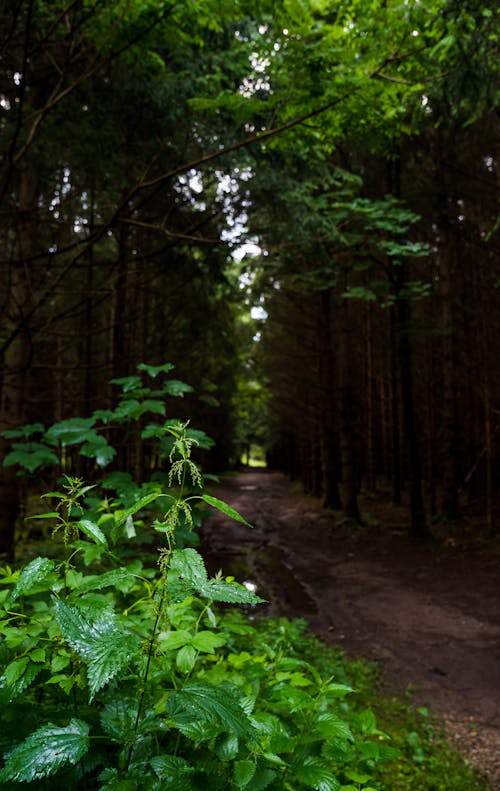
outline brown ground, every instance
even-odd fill
[[[252,531],[221,515],[209,519],[204,529],[205,556],[211,570],[234,574],[239,581],[250,580],[258,584],[258,592],[270,601],[271,615],[305,616],[314,632],[327,642],[341,645],[350,654],[380,662],[387,685],[401,689],[415,688],[415,701],[442,716],[468,759],[487,774],[495,791],[500,787],[500,551],[471,538],[466,525],[451,539],[421,544],[410,540],[404,528],[406,513],[373,501],[364,505],[372,526],[354,529],[339,524],[339,515],[322,509],[319,500],[296,493],[281,474],[253,470],[224,478],[213,494],[229,503],[255,526]]]

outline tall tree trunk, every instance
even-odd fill
[[[441,451],[443,488],[442,513],[445,519],[453,521],[461,517],[459,502],[458,443],[458,428],[456,398],[456,379],[454,323],[453,308],[453,244],[447,205],[448,197],[446,186],[446,171],[443,164],[444,153],[438,148],[437,159],[438,184],[441,191],[439,197],[439,283],[441,303],[442,336],[441,355],[442,377],[442,447]]]
[[[397,301],[397,347],[401,388],[401,401],[409,479],[411,532],[414,537],[421,538],[430,536],[423,502],[422,491],[420,448],[418,442],[415,415],[412,358],[412,347],[410,338],[411,324],[410,307],[407,298],[399,297]],[[397,273],[397,293],[401,291],[405,281],[403,264],[399,264],[395,269]]]
[[[354,370],[352,340],[353,333],[350,324],[350,306],[347,300],[341,296],[339,300],[339,315],[340,323],[337,353],[339,374],[338,401],[340,443],[342,507],[346,518],[361,523],[360,513],[358,503],[358,484],[356,471],[354,443],[355,439],[355,426],[357,418],[355,400],[353,374]],[[341,293],[345,293],[347,282],[347,273],[344,273]]]
[[[324,507],[337,509],[341,507],[338,477],[338,456],[335,432],[335,383],[332,341],[332,326],[331,307],[332,293],[329,289],[319,294],[321,302],[321,323],[319,328],[320,336],[319,356],[321,417],[320,422],[320,453],[322,476],[322,491]]]
[[[31,300],[31,292],[28,274],[31,259],[36,249],[37,230],[36,225],[38,189],[38,175],[35,170],[25,168],[20,173],[18,200],[17,249],[14,255],[18,260],[11,263],[6,315],[4,317],[4,328],[6,337],[17,332],[15,340],[8,346],[3,355],[0,401],[0,432],[21,426],[24,422],[24,410],[26,403],[26,376],[31,360],[31,344],[30,329],[25,320]],[[13,556],[15,525],[19,510],[19,482],[14,467],[0,468],[0,551]],[[0,465],[9,449],[8,443],[0,435]]]

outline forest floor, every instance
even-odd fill
[[[477,540],[468,521],[445,539],[419,543],[407,536],[405,509],[388,507],[387,499],[372,499],[361,503],[370,526],[355,528],[342,524],[340,513],[324,510],[319,500],[297,492],[283,475],[255,469],[224,477],[212,493],[230,504],[254,526],[253,531],[219,514],[208,519],[203,528],[203,550],[210,572],[219,570],[257,585],[257,593],[271,602],[264,607],[267,615],[306,618],[312,631],[328,644],[342,647],[349,655],[379,662],[386,693],[412,691],[415,705],[425,706],[444,719],[448,731],[468,760],[488,775],[493,790],[500,790],[500,545]]]

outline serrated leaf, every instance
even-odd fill
[[[55,562],[47,558],[39,556],[30,562],[21,572],[14,586],[11,596],[11,601],[15,601],[20,596],[28,594],[35,589],[39,589],[40,584],[44,582],[50,574],[55,569]]]
[[[75,652],[86,662],[90,696],[91,701],[98,690],[115,677],[129,662],[136,653],[139,645],[139,638],[128,634],[116,625],[116,621],[114,613],[108,610],[98,616],[94,621],[90,621],[78,608],[70,606],[57,599],[56,606],[56,619],[63,637]]]
[[[254,775],[256,770],[256,765],[254,762],[246,760],[241,760],[234,763],[234,779],[237,786],[242,789],[246,787]]]
[[[253,526],[245,520],[238,512],[222,500],[209,495],[204,494],[200,496],[207,504],[215,508],[235,520],[249,527]]]
[[[186,548],[181,550],[174,550],[172,554],[169,571],[174,575],[183,579],[191,586],[193,590],[200,590],[203,585],[207,582],[207,573],[204,561],[201,555],[194,548]]]
[[[103,730],[110,738],[119,743],[133,742],[134,738],[134,729],[137,712],[137,700],[129,696],[118,696],[106,704],[100,714],[100,719]]]
[[[323,712],[313,721],[312,728],[323,738],[329,740],[337,740],[339,739],[349,741],[353,739],[351,730],[348,724],[334,713],[330,712]]]
[[[306,756],[303,761],[299,765],[295,767],[295,774],[298,780],[319,791],[339,791],[340,787],[340,783],[331,772],[329,766],[322,760],[313,756]]]
[[[0,782],[31,782],[45,778],[57,772],[62,765],[75,764],[89,751],[89,726],[83,721],[74,718],[64,727],[59,727],[50,723],[38,729],[8,754],[5,767],[0,771]]]
[[[128,582],[134,580],[134,575],[130,573],[127,569],[123,568],[116,569],[97,575],[85,578],[83,582],[76,587],[68,598],[73,599],[81,594],[111,586],[116,586],[123,582]]]
[[[83,519],[78,522],[78,528],[88,537],[93,540],[94,543],[101,546],[108,547],[108,543],[106,537],[97,524],[89,520]]]
[[[265,600],[257,596],[242,585],[234,581],[227,581],[222,579],[212,578],[198,588],[198,592],[203,596],[213,601],[217,601],[226,603],[245,604],[256,604],[263,603]]]
[[[196,771],[189,763],[182,758],[171,755],[161,755],[153,757],[150,761],[150,764],[157,775],[164,785],[164,787],[170,791],[189,791],[192,787],[189,776]]]
[[[234,759],[238,753],[239,747],[239,740],[237,736],[231,734],[224,737],[221,743],[216,746],[216,754],[221,761],[230,761]]]
[[[215,720],[227,730],[238,736],[248,737],[253,733],[254,729],[249,719],[239,704],[238,700],[234,693],[229,687],[222,685],[218,687],[199,684],[186,684],[183,688],[172,693],[168,702],[168,708],[175,722],[191,721],[197,719],[209,722]]]
[[[8,665],[5,671],[5,675],[0,679],[0,687],[6,686],[9,700],[12,701],[28,688],[43,668],[42,664],[32,661],[27,656],[13,661]]]

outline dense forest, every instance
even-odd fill
[[[112,410],[125,380],[135,375],[139,364],[175,366],[175,378],[187,382],[181,412],[216,441],[208,465],[218,471],[235,464],[251,442],[263,446],[270,465],[285,471],[349,518],[359,519],[358,493],[386,487],[395,503],[409,501],[412,532],[425,536],[431,516],[455,520],[471,505],[493,534],[495,502],[500,484],[498,417],[500,378],[495,349],[499,330],[499,188],[498,13],[494,4],[478,0],[405,0],[401,2],[294,0],[248,2],[62,1],[21,0],[1,3],[0,140],[1,280],[1,447],[0,512],[2,549],[12,549],[14,523],[24,515],[28,493],[51,485],[56,460],[87,477],[126,464],[143,481],[157,464],[130,431],[117,431],[96,411]],[[46,434],[51,425],[79,416],[92,436]],[[143,401],[132,416],[143,426],[160,408]],[[115,455],[94,451],[112,440]],[[75,453],[87,441],[86,459]]]
[[[361,561],[339,574],[360,546],[375,546],[367,504],[375,500],[405,516],[403,530],[393,522],[385,527],[386,558],[404,543],[429,575],[439,576],[429,559],[452,546],[457,523],[475,531],[495,565],[500,497],[500,371],[495,354],[500,327],[500,121],[498,8],[487,0],[0,0],[0,791],[29,782],[33,789],[308,791],[484,791],[488,782],[448,746],[427,707],[381,697],[374,668],[327,647],[307,632],[306,622],[253,615],[267,593],[205,563],[199,532],[238,542],[252,525],[217,485],[219,474],[259,461],[275,472],[260,473],[282,493],[293,479],[309,512],[293,507],[281,522],[282,494],[254,533],[253,558],[261,545],[285,558],[285,546],[271,543],[281,531],[311,576],[313,548],[319,589],[336,582],[323,603],[325,638],[342,639],[339,600],[349,612],[345,630],[369,642],[348,592],[349,574],[358,585]],[[466,645],[472,623],[482,652],[473,654],[484,680],[465,729],[467,742],[475,738],[485,711],[491,731],[486,769],[493,771],[495,714],[475,704],[484,691],[493,706],[498,678],[495,619],[486,607],[479,620],[436,605],[420,571],[413,624],[434,610],[434,644],[451,619],[456,639]],[[409,590],[409,574],[392,586],[382,572],[367,575],[369,599],[399,605]],[[447,676],[448,659],[423,666],[420,678]],[[459,575],[467,569],[469,544],[458,557]],[[391,635],[406,618],[404,607],[389,624]],[[430,537],[437,522],[443,542],[414,541]],[[234,491],[256,491],[233,476]]]

